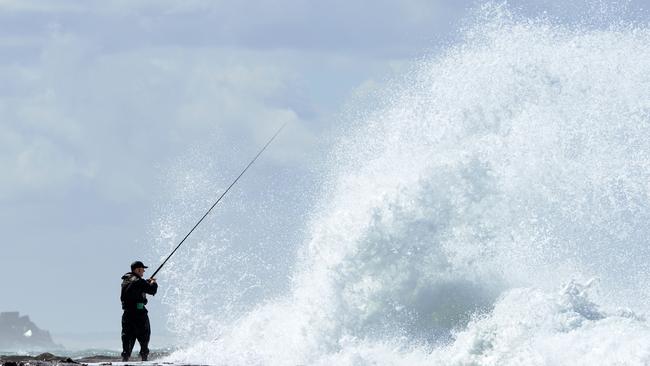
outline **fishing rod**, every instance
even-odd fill
[[[257,154],[248,164],[237,177],[219,197],[215,202],[180,242],[175,248],[156,270],[150,278],[152,280],[155,276],[163,267],[167,262],[180,247],[190,235],[208,215],[212,210],[221,200],[228,192],[246,172],[252,165],[257,159],[266,149],[280,133],[286,125],[286,123],[282,125]]]

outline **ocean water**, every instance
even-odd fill
[[[253,252],[235,254],[225,244],[228,234],[215,234],[192,245],[192,254],[170,265],[163,301],[171,307],[170,326],[188,344],[167,359],[179,363],[229,365],[650,365],[650,324],[645,320],[650,308],[650,200],[650,30],[645,26],[619,22],[610,26],[569,25],[514,15],[502,5],[487,5],[463,31],[461,39],[443,53],[419,62],[409,73],[376,94],[373,108],[359,107],[353,122],[345,126],[328,158],[317,199],[309,205],[305,221],[294,223],[302,232],[295,258],[291,257],[275,291],[266,291]],[[182,209],[172,206],[159,224],[158,254],[163,255],[180,235],[173,228]],[[217,278],[198,280],[187,273],[201,273],[208,267]],[[233,267],[252,269],[231,279]],[[187,199],[182,207],[205,204]],[[193,180],[185,187],[202,186]]]

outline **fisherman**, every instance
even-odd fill
[[[136,341],[140,343],[140,354],[142,361],[147,361],[149,352],[148,345],[151,333],[149,320],[146,307],[147,301],[146,294],[156,295],[158,286],[154,277],[146,280],[143,277],[146,267],[141,261],[136,261],[131,264],[131,271],[122,276],[121,293],[121,301],[124,312],[122,318],[122,331],[121,336],[123,349],[122,356],[123,361],[128,361]]]

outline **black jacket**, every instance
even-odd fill
[[[131,272],[129,272],[122,276],[121,293],[120,299],[122,303],[122,308],[125,310],[134,310],[148,312],[144,306],[147,302],[146,294],[155,295],[158,287],[157,283],[151,283]],[[137,304],[143,304],[139,307]]]

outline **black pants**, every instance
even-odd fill
[[[149,319],[146,311],[125,311],[122,317],[122,331],[121,336],[123,349],[122,356],[124,358],[129,358],[133,349],[136,339],[140,345],[140,356],[145,359],[148,357],[149,351],[148,346],[151,332]]]

